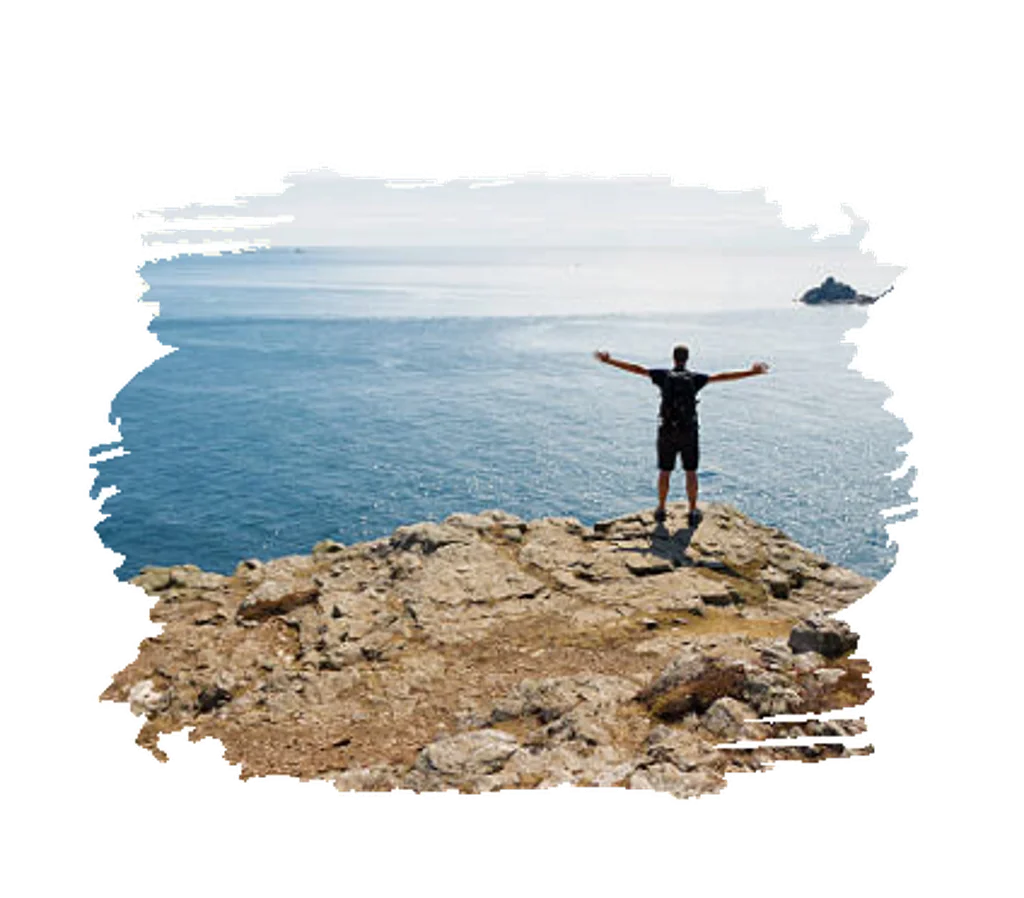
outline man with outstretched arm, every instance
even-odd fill
[[[613,358],[605,351],[597,351],[594,356],[603,363],[650,378],[661,391],[660,421],[657,444],[659,474],[658,485],[659,502],[655,515],[656,522],[664,521],[671,474],[674,469],[677,455],[681,456],[686,478],[686,487],[689,506],[688,524],[692,529],[700,522],[700,513],[697,509],[698,485],[697,471],[699,458],[699,427],[697,413],[697,393],[708,383],[730,381],[767,373],[768,365],[762,362],[754,363],[749,369],[723,372],[710,375],[690,371],[687,367],[689,349],[681,344],[673,349],[673,369],[648,369],[642,366]]]

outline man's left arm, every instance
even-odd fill
[[[770,367],[765,363],[761,362],[756,362],[749,369],[716,373],[708,376],[708,383],[732,381],[742,379],[767,373]]]

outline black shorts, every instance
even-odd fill
[[[683,471],[697,471],[699,459],[699,432],[697,428],[677,429],[664,424],[659,427],[657,442],[658,468],[662,471],[672,471],[675,466],[677,455],[681,455]]]

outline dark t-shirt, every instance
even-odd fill
[[[671,369],[650,369],[649,373],[652,381],[659,389],[663,394],[666,379]],[[692,376],[695,393],[698,393],[708,382],[709,378],[706,374],[695,372],[690,372]],[[674,370],[686,370],[678,368]]]

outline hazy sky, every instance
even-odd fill
[[[763,190],[724,192],[702,187],[674,187],[668,178],[638,177],[609,179],[527,176],[511,180],[471,180],[425,184],[345,177],[323,171],[290,176],[283,194],[245,198],[234,206],[197,206],[161,212],[170,222],[179,221],[186,230],[153,235],[155,241],[173,241],[186,236],[190,242],[224,240],[225,232],[202,228],[201,219],[222,217],[263,219],[267,226],[231,235],[279,246],[422,247],[452,246],[545,247],[672,247],[684,263],[672,265],[673,280],[692,272],[695,286],[727,281],[786,301],[831,273],[864,292],[877,293],[891,284],[902,268],[881,264],[858,248],[868,226],[848,210],[852,222],[850,233],[814,241],[812,229],[788,229],[780,220],[779,207],[766,201]]]

